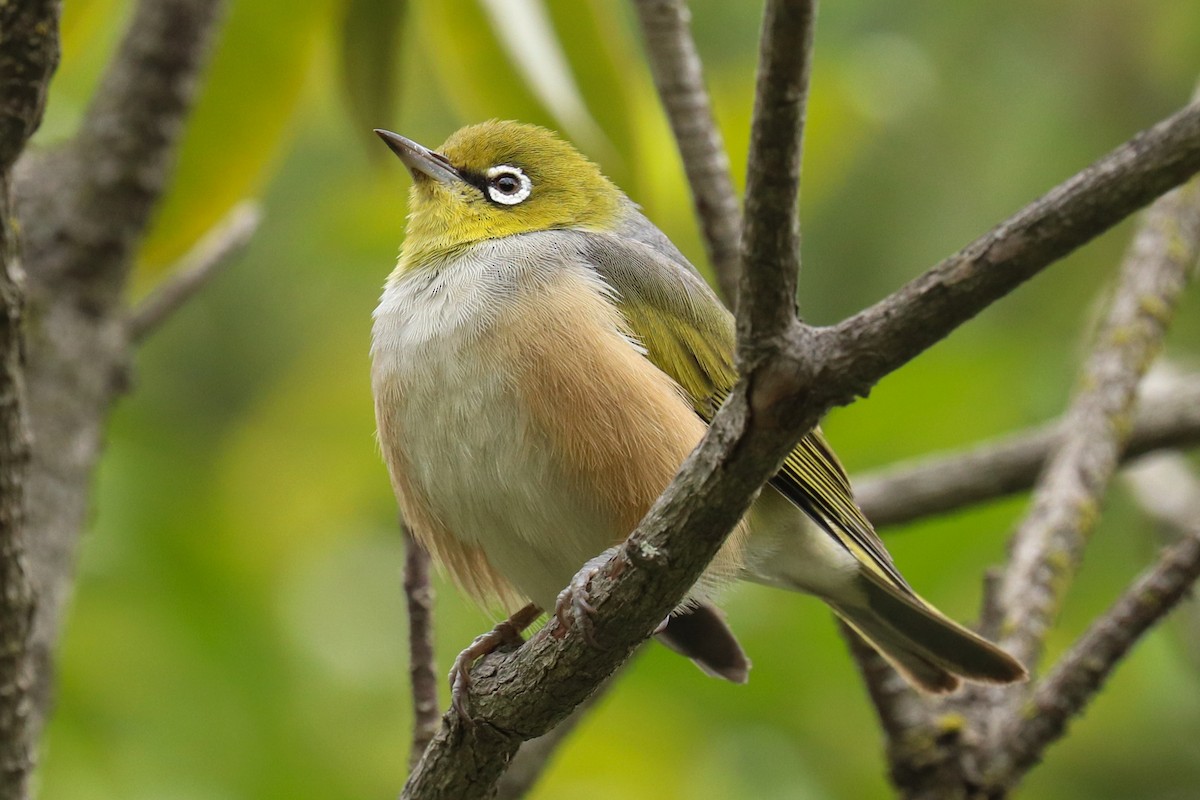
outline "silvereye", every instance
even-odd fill
[[[593,163],[550,131],[528,124],[494,121],[462,128],[435,152],[388,131],[376,131],[413,175],[406,237],[373,319],[372,380],[379,439],[401,511],[419,540],[464,591],[481,603],[554,608],[557,596],[586,562],[626,538],[674,476],[734,383],[734,320],[688,260]],[[721,585],[736,577],[818,596],[916,686],[931,692],[951,692],[963,679],[1004,683],[1025,678],[1023,666],[999,648],[942,615],[912,590],[853,499],[847,475],[818,428],[800,442],[691,592],[660,629],[658,637],[711,674],[742,683],[750,664],[712,601]]]

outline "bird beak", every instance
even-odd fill
[[[423,175],[445,184],[451,184],[464,181],[461,175],[444,156],[398,134],[382,129],[374,129],[375,134],[396,154],[409,170],[415,181]]]

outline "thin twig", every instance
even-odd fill
[[[436,732],[440,720],[438,699],[433,619],[434,592],[430,576],[430,557],[414,538],[407,526],[401,523],[405,549],[405,561],[403,585],[408,616],[409,669],[413,714],[413,734],[409,762],[410,769],[415,766]]]
[[[636,0],[635,4],[653,78],[679,149],[708,256],[722,294],[731,306],[736,300],[739,265],[738,244],[741,226],[740,209],[730,170],[729,160],[704,82],[702,66],[690,28],[690,11],[683,0]]]
[[[1159,349],[1200,249],[1200,181],[1195,181],[1159,199],[1146,214],[1124,262],[1116,292],[1065,419],[1063,438],[1034,494],[1030,510],[1012,538],[1012,557],[999,587],[998,604],[1004,613],[1001,631],[1005,647],[1032,668],[1040,654],[1045,635],[1053,621],[1098,515],[1099,506],[1129,435],[1138,384]]]
[[[855,496],[863,510],[876,526],[896,525],[974,505],[1031,489],[1051,453],[1062,443],[1064,421],[1058,420],[959,452],[930,455],[913,461],[897,463],[878,471],[854,476]],[[1200,374],[1170,380],[1170,389],[1139,400],[1129,441],[1120,458],[1121,464],[1152,451],[1200,443]]]
[[[201,238],[193,247],[168,273],[165,279],[131,312],[129,320],[129,335],[132,342],[141,342],[181,308],[217,274],[245,250],[261,222],[261,207],[256,201],[244,201],[234,206],[218,224]]]

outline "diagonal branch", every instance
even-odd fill
[[[1001,630],[1005,647],[1031,667],[1038,659],[1047,629],[1051,626],[1098,515],[1098,509],[1128,437],[1138,384],[1157,353],[1200,249],[1200,181],[1194,181],[1158,200],[1146,214],[1122,267],[1116,292],[1065,419],[1063,438],[1034,494],[1031,508],[1012,539],[1012,558],[999,586],[998,607],[1004,615]]]
[[[1006,782],[1011,785],[1040,760],[1045,749],[1064,734],[1069,721],[1082,712],[1116,667],[1143,635],[1185,597],[1200,576],[1200,526],[1194,523],[1184,539],[1164,549],[1158,562],[1135,582],[1108,611],[1095,622],[1037,687],[1027,708],[1001,736],[1008,745],[1005,758],[1009,771]]]
[[[684,0],[635,0],[635,5],[654,81],[677,143],[690,188],[695,212],[700,224],[707,254],[723,296],[730,305],[735,300],[738,286],[738,246],[741,224],[740,210],[730,171],[729,161],[705,86],[700,58],[690,31],[690,12]]]
[[[1129,477],[1141,505],[1159,524],[1171,530],[1176,540],[1162,549],[1158,561],[1132,584],[1106,613],[1098,618],[1063,657],[1036,690],[1027,713],[1013,718],[1001,741],[1005,741],[1006,784],[1011,785],[1040,760],[1046,748],[1065,734],[1069,722],[1083,711],[1121,661],[1151,627],[1188,597],[1200,575],[1200,482],[1182,457],[1158,456],[1158,464],[1138,466]]]
[[[1064,420],[1058,420],[959,452],[928,456],[909,462],[903,462],[854,478],[855,496],[867,516],[878,526],[897,525],[1018,493],[1032,487],[1051,454],[1060,446],[1064,433]],[[1170,380],[1168,388],[1140,399],[1128,442],[1119,459],[1121,464],[1155,450],[1200,444],[1200,374]]]
[[[258,228],[261,218],[261,209],[257,202],[245,201],[235,206],[217,225],[198,241],[142,303],[131,312],[128,323],[130,340],[140,343],[180,309],[218,273],[244,251]]]
[[[611,676],[585,701],[575,708],[563,721],[541,736],[524,742],[513,758],[507,770],[498,783],[495,800],[518,800],[526,795],[543,773],[548,763],[560,747],[583,720],[610,690],[623,672],[623,668]]]

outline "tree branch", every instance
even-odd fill
[[[433,613],[434,594],[430,577],[430,557],[417,542],[406,525],[401,521],[406,556],[403,583],[409,622],[409,668],[413,713],[413,735],[409,761],[410,769],[416,765],[437,730],[440,720],[437,686],[436,661],[434,644]]]
[[[58,24],[60,3],[56,0],[33,0],[26,2],[0,4],[0,173],[7,175],[41,121],[50,78],[57,66],[59,58]]]
[[[23,357],[25,349],[24,320],[26,297],[10,188],[12,167],[41,121],[47,89],[59,56],[58,26],[59,2],[41,1],[0,5],[0,799],[19,800],[28,796],[28,784],[34,761],[34,740],[30,717],[30,689],[33,679],[30,652],[30,635],[37,594],[29,578],[26,560],[29,539],[27,487],[29,478],[30,436]]]
[[[1030,510],[1012,538],[1012,557],[999,586],[998,607],[1004,614],[1001,631],[1006,649],[1033,667],[1098,515],[1099,507],[1128,436],[1138,383],[1156,355],[1200,249],[1200,181],[1195,181],[1159,199],[1147,212],[1122,267],[1119,284],[1065,419],[1063,440],[1038,484]]]
[[[708,256],[722,294],[731,306],[735,300],[738,286],[738,246],[741,223],[740,210],[730,171],[729,161],[705,86],[700,58],[690,31],[690,12],[683,0],[636,0],[635,5],[654,81],[679,149]]]
[[[1200,169],[1200,105],[1181,112],[1119,150],[881,304],[834,328],[817,330],[788,323],[785,348],[741,364],[746,374],[715,418],[703,440],[636,530],[590,581],[593,638],[552,621],[518,650],[485,657],[473,670],[469,704],[474,722],[469,727],[451,711],[406,785],[404,798],[447,798],[487,794],[522,740],[541,735],[562,719],[649,634],[696,580],[760,487],[799,439],[832,404],[844,402],[1058,257],[1109,227],[1139,205]],[[784,301],[790,310],[791,294],[766,291],[765,275],[781,273],[781,264],[755,259],[745,264],[739,317],[759,320],[747,342],[773,336]],[[763,246],[747,227],[742,244],[748,254]],[[923,321],[917,330],[901,314],[909,313]],[[787,249],[789,237],[765,230]],[[747,198],[747,220],[755,205]]]
[[[896,525],[959,509],[1031,489],[1051,454],[1062,444],[1064,420],[1057,421],[979,445],[964,452],[927,456],[854,477],[855,494],[860,506],[876,526]],[[1152,451],[1200,443],[1200,374],[1170,380],[1170,389],[1140,399],[1127,446],[1119,456],[1121,464]]]
[[[135,343],[140,343],[180,309],[218,273],[245,250],[261,222],[261,208],[257,202],[245,201],[233,207],[222,220],[200,239],[129,316],[129,338]]]
[[[38,444],[32,455],[28,488],[30,573],[39,597],[32,640],[36,679],[32,727],[38,729],[49,705],[60,614],[70,590],[77,541],[87,518],[90,491],[108,409],[125,386],[130,354],[124,299],[127,274],[156,203],[165,191],[176,149],[222,5],[218,0],[139,0],[123,39],[103,77],[77,135],[63,147],[24,156],[17,166],[16,210],[22,226],[30,305],[37,323],[28,330],[28,380],[31,429]]]
[[[1186,537],[1165,549],[1156,565],[1141,576],[1104,615],[1096,621],[1037,687],[1027,708],[1000,737],[1009,744],[1002,758],[1007,764],[1006,785],[1014,785],[1026,771],[1040,760],[1045,749],[1064,734],[1069,721],[1081,712],[1100,689],[1110,674],[1145,633],[1184,598],[1200,575],[1200,526],[1193,523]]]
[[[763,19],[747,175],[746,206],[741,244],[742,271],[738,295],[738,325],[739,357],[747,364],[756,363],[759,351],[780,349],[785,332],[796,322],[796,291],[800,258],[799,202],[801,158],[815,19],[815,0],[768,0]]]

